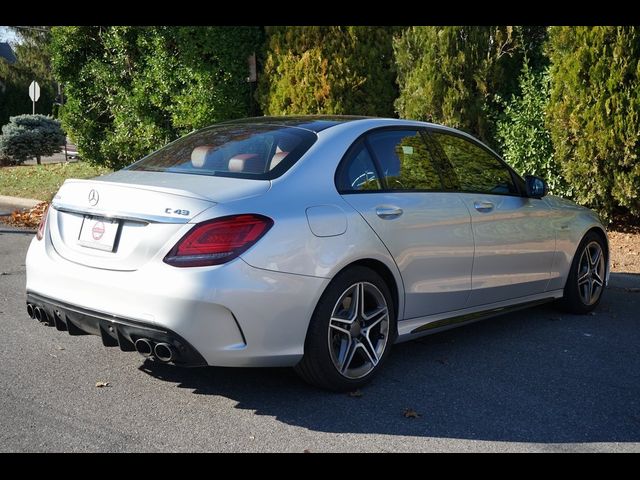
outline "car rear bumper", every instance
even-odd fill
[[[89,334],[101,336],[103,345],[108,347],[117,346],[123,351],[136,351],[135,342],[140,339],[147,339],[153,347],[158,344],[167,344],[172,347],[174,353],[169,363],[184,366],[206,366],[207,362],[187,341],[173,331],[130,319],[94,311],[68,304],[33,293],[27,292],[27,306],[42,309],[40,321],[56,328],[61,331],[66,331],[71,335],[85,335]]]
[[[43,306],[53,316],[56,305],[62,314],[60,321],[72,332],[77,325],[79,331],[102,336],[104,342],[112,342],[113,337],[123,349],[130,348],[127,342],[135,341],[139,332],[133,328],[145,328],[159,339],[175,340],[192,352],[179,363],[194,365],[203,363],[214,366],[293,366],[301,359],[309,321],[319,298],[330,280],[322,278],[290,274],[255,268],[238,258],[226,264],[212,267],[178,268],[153,260],[134,271],[116,271],[83,266],[62,258],[47,239],[38,242],[34,237],[26,257],[27,293],[34,304]]]

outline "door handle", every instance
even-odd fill
[[[483,201],[475,201],[474,204],[474,208],[479,212],[485,213],[493,210],[494,206],[495,205],[491,202]]]
[[[385,207],[381,206],[376,208],[376,215],[383,219],[391,219],[399,217],[403,212],[402,208],[396,207]]]

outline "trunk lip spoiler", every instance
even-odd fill
[[[168,187],[140,184],[136,184],[113,181],[105,178],[96,177],[98,178],[86,179],[66,179],[63,185],[76,183],[85,184],[90,184],[94,182],[101,182],[106,185],[130,189],[141,190],[157,193],[164,193],[212,203],[213,204],[217,203],[215,200],[197,193],[185,190]]]

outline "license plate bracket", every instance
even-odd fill
[[[113,252],[119,230],[120,224],[119,220],[109,218],[85,215],[81,227],[78,239],[78,243],[82,246],[109,252]]]

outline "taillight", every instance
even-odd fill
[[[254,214],[245,214],[218,218],[198,224],[181,239],[164,258],[165,263],[178,267],[210,266],[225,263],[237,257],[257,242],[273,225],[273,220],[265,216]]]
[[[44,233],[48,214],[49,206],[50,205],[48,205],[45,210],[42,217],[37,230],[36,235],[37,240],[42,240],[43,236],[44,238]]]

